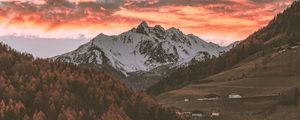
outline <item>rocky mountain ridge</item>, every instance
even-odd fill
[[[173,27],[166,30],[158,24],[153,27],[149,27],[145,21],[136,27],[119,35],[107,36],[109,35],[100,34],[87,43],[81,46],[77,49],[68,53],[54,57],[53,59],[78,64],[91,64],[100,68],[107,67],[110,69],[121,72],[124,76],[128,77],[134,73],[143,73],[152,72],[163,66],[169,68],[176,68],[188,64],[193,60],[201,61],[205,58],[209,57],[217,56],[227,51],[238,43],[236,43],[226,47],[222,47],[213,43],[209,43],[194,35],[190,34],[186,35],[178,29]],[[160,71],[160,73],[164,73],[166,71]]]

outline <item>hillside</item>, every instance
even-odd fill
[[[0,120],[61,120],[117,120],[177,120],[182,119],[181,116],[176,115],[175,110],[177,109],[166,109],[159,106],[153,98],[143,93],[139,93],[127,88],[120,80],[115,80],[112,76],[92,68],[79,67],[72,64],[55,61],[51,61],[40,59],[34,59],[30,54],[20,53],[1,43],[0,47]]]
[[[217,119],[224,120],[233,120],[248,119],[263,120],[267,119],[274,120],[299,120],[300,115],[299,111],[300,99],[300,69],[299,71],[300,63],[300,43],[295,46],[283,46],[283,48],[289,48],[284,50],[270,49],[264,52],[264,56],[263,57],[262,52],[252,55],[233,67],[233,68],[208,77],[203,79],[196,80],[189,84],[179,89],[162,93],[156,97],[161,104],[166,107],[174,106],[183,109],[183,111],[193,111],[195,110],[204,111],[206,115],[210,115],[212,110],[216,109],[220,110],[221,116]],[[219,100],[213,101],[203,101],[197,100],[211,94],[215,94],[221,97]],[[240,94],[243,98],[241,99],[228,99],[228,95],[232,93]],[[184,102],[184,99],[189,99],[189,102]]]
[[[112,36],[100,34],[87,43],[81,46],[77,49],[68,53],[54,57],[53,59],[78,64],[89,64],[111,73],[123,80],[130,86],[136,89],[144,89],[159,81],[162,76],[165,76],[171,73],[172,69],[188,64],[192,61],[203,61],[206,57],[210,58],[216,56],[232,48],[235,44],[230,45],[226,47],[222,47],[216,44],[206,42],[195,35],[189,34],[187,35],[178,29],[174,28],[165,29],[159,25],[155,25],[154,27],[150,27],[146,22],[143,22],[135,28],[121,34]]]
[[[156,97],[161,104],[166,107],[174,106],[183,109],[183,111],[189,112],[197,110],[202,111],[204,115],[201,119],[211,119],[212,111],[217,111],[221,115],[213,119],[228,120],[240,120],[245,119],[264,120],[268,119],[273,120],[299,120],[300,116],[299,110],[300,100],[300,61],[300,20],[300,2],[294,2],[291,6],[272,20],[269,25],[263,28],[251,35],[237,46],[228,52],[217,58],[193,65],[184,69],[187,70],[193,70],[200,66],[206,66],[206,71],[191,72],[187,71],[188,74],[181,74],[180,80],[176,79],[177,85],[183,83],[180,89],[172,90],[176,88],[170,86],[174,83],[169,80],[170,85],[161,85],[157,88],[149,90],[159,95]],[[216,95],[220,98],[212,100],[207,100],[207,96]],[[229,95],[236,95],[234,99]],[[203,78],[196,79],[199,75]]]
[[[265,51],[284,45],[290,44],[294,44],[300,41],[300,20],[300,2],[294,2],[291,7],[287,9],[282,13],[277,15],[267,26],[262,28],[256,32],[251,35],[228,52],[216,58],[205,60],[207,61],[201,61],[181,69],[176,70],[175,72],[170,75],[166,77],[158,83],[148,89],[148,92],[156,95],[167,91],[176,89],[188,84],[192,81],[202,79],[225,70],[229,70],[247,58],[259,52],[261,52],[263,55]],[[207,82],[206,80],[201,82]]]

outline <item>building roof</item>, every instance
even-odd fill
[[[235,93],[231,93],[228,95],[240,95],[241,97],[241,94]]]
[[[219,95],[215,94],[206,94],[208,95],[204,95],[203,97],[208,98],[212,98],[221,97]]]
[[[204,112],[198,110],[194,110],[193,112],[192,110],[192,114],[203,114]]]

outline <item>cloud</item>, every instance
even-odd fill
[[[116,34],[136,26],[140,21],[145,20],[153,24],[160,24],[166,27],[177,27],[188,33],[193,33],[205,37],[209,37],[214,36],[216,40],[226,35],[230,39],[242,39],[252,32],[263,26],[277,14],[291,4],[292,0],[7,0],[1,1],[0,8],[0,30],[7,32],[20,32],[26,34],[47,34],[61,36],[81,33],[90,36],[103,32],[110,34]]]

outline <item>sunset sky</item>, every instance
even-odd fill
[[[100,33],[112,35],[124,32],[136,26],[142,21],[147,21],[152,26],[159,24],[166,28],[173,27],[178,28],[187,34],[191,33],[196,35],[205,40],[214,42],[218,44],[225,45],[237,40],[242,40],[250,34],[266,24],[277,14],[281,12],[292,3],[293,0],[0,0],[0,36],[30,36],[34,36],[35,40],[19,41],[17,42],[6,40],[11,45],[21,46],[21,42],[34,42],[38,40],[37,38],[42,38],[48,46],[59,42],[59,39],[73,38],[77,40],[79,36],[87,38],[91,38]],[[60,46],[67,49],[62,50],[59,52],[67,52],[67,50],[75,49],[74,47],[84,42],[78,42],[74,45],[71,39],[66,42],[70,42],[70,46]],[[45,57],[58,54],[54,52],[53,54],[36,55],[38,56]],[[23,48],[25,49],[34,47],[29,44]],[[55,38],[54,42],[48,38]],[[32,52],[31,49],[26,51]],[[89,39],[83,39],[87,41]]]

